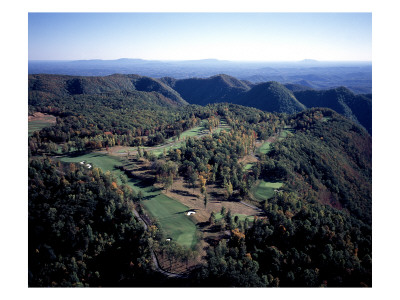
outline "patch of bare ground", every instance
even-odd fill
[[[129,172],[135,177],[144,180],[152,180],[156,179],[151,169],[151,162],[145,159],[130,159],[132,160],[127,160],[128,163],[123,167],[125,171]]]
[[[256,148],[260,148],[263,144],[265,141],[263,140],[256,140],[255,145]]]
[[[28,116],[28,121],[35,121],[46,122],[52,124],[56,124],[56,117],[52,115],[47,114],[39,112],[36,112],[32,115]]]
[[[106,149],[98,152],[105,154],[111,155],[114,156],[130,158],[131,157],[136,156],[137,152],[137,150],[130,150],[134,147],[128,146],[112,146],[114,147],[109,147]]]
[[[245,165],[249,163],[256,163],[258,161],[257,157],[253,154],[249,154],[251,155],[247,155],[242,158],[241,157],[238,161],[238,163],[243,163],[243,165]]]
[[[216,213],[221,211],[222,207],[226,207],[226,210],[230,210],[232,214],[242,214],[252,216],[259,215],[259,212],[255,209],[246,206],[239,202],[228,201],[224,200],[223,190],[215,185],[207,185],[208,201],[206,207],[204,204],[204,197],[200,192],[200,188],[191,188],[189,184],[185,183],[183,179],[181,178],[175,180],[171,187],[168,191],[163,191],[164,194],[179,201],[190,209],[196,212],[192,217],[196,223],[201,223],[208,222],[212,211]]]
[[[317,187],[319,187],[318,189],[317,196],[319,200],[319,202],[325,205],[328,205],[332,207],[337,209],[342,210],[343,208],[340,202],[336,200],[332,193],[324,186],[322,184]]]

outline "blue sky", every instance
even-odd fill
[[[288,61],[309,59],[341,61],[345,60],[360,61],[372,60],[372,13],[28,13],[28,56],[30,60],[61,60],[134,58],[168,60],[179,60],[212,58],[245,61]]]

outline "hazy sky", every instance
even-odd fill
[[[230,60],[255,61],[286,61],[307,59],[328,60],[372,60],[372,13],[29,13],[28,20],[29,60],[59,60],[136,58],[164,60],[180,60],[212,58]]]

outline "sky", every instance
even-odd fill
[[[28,13],[28,60],[64,60],[136,58],[153,60],[184,60],[216,58],[214,59],[241,61],[296,61],[306,59],[313,59],[327,61],[372,61],[372,13],[367,13]]]

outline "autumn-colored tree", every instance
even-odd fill
[[[200,185],[200,190],[202,194],[205,194],[206,190],[206,184],[207,180],[203,175],[199,175],[198,177]]]
[[[231,182],[229,180],[224,187],[225,189],[225,195],[226,199],[229,199],[233,192],[233,187]]]

